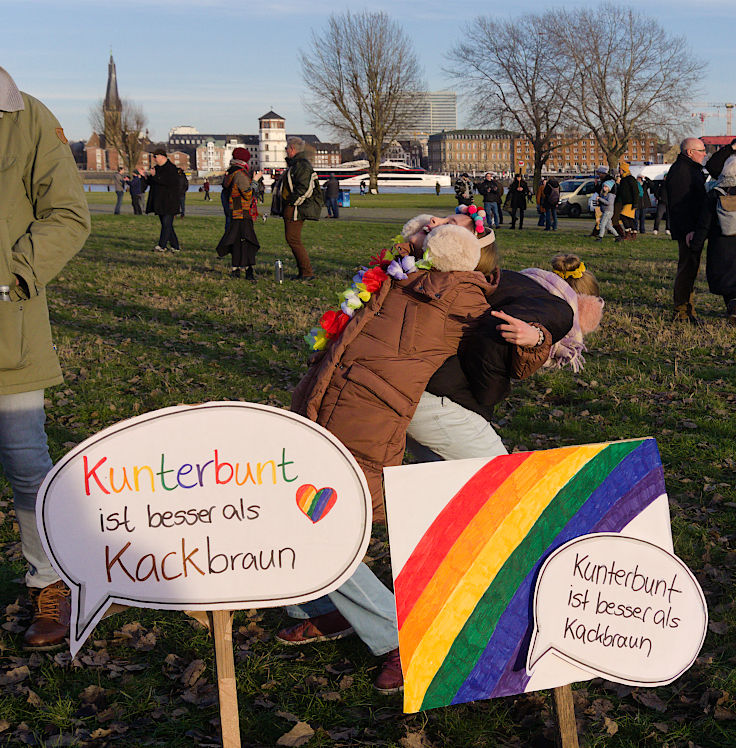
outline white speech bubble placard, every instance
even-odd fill
[[[71,650],[74,655],[112,602],[148,608],[205,610],[267,607],[303,602],[333,591],[351,576],[365,554],[371,531],[371,499],[363,472],[343,444],[319,425],[288,411],[252,403],[215,402],[192,406],[179,406],[148,413],[107,428],[74,448],[49,473],[39,491],[36,516],[44,547],[55,568],[72,590]]]
[[[534,632],[527,659],[527,671],[531,674],[543,657],[553,654],[598,676],[633,686],[662,686],[674,681],[692,665],[704,642],[708,619],[706,602],[701,588],[691,571],[679,558],[650,542],[614,533],[596,533],[575,538],[555,550],[544,563],[537,579],[534,600]]]

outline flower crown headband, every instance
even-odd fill
[[[484,220],[486,217],[486,211],[478,209],[477,205],[471,204],[470,206],[464,205],[460,205],[456,207],[455,212],[457,214],[464,214],[469,216],[473,220],[476,234],[482,234],[484,230]]]
[[[581,261],[579,266],[574,270],[566,271],[562,271],[554,269],[553,268],[553,272],[563,279],[572,278],[577,279],[581,278],[583,274],[586,270],[585,264]]]
[[[412,255],[401,256],[388,249],[383,249],[369,260],[370,267],[362,267],[353,278],[351,286],[337,295],[341,301],[340,310],[329,310],[320,317],[319,327],[313,328],[304,338],[310,349],[315,351],[324,350],[334,338],[338,337],[358,309],[370,300],[372,294],[380,288],[387,279],[403,280],[419,269],[431,269],[432,263],[428,251],[425,251],[423,258],[417,261]]]

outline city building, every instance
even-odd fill
[[[457,92],[444,90],[436,92],[425,92],[413,96],[419,100],[412,120],[400,135],[400,139],[411,139],[422,140],[443,130],[455,130],[457,126]]]
[[[258,155],[259,151],[255,136],[208,136],[206,140],[196,148],[196,169],[200,175],[223,172],[228,168],[234,149],[240,147],[246,148],[252,154],[248,165],[255,171],[259,171]]]
[[[170,130],[167,150],[171,151],[178,150],[189,154],[191,163],[196,165],[196,169],[201,172],[207,172],[212,171],[207,164],[225,159],[225,152],[227,144],[236,143],[230,151],[239,146],[247,148],[251,154],[250,166],[257,171],[260,167],[259,158],[258,135],[253,135],[230,133],[223,134],[201,133],[192,126],[179,126]],[[207,149],[200,151],[201,146],[205,146],[210,142],[214,143],[213,149],[223,149],[219,155],[212,154],[207,156]],[[226,170],[231,155],[224,161]]]
[[[284,169],[286,165],[286,144],[287,138],[285,128],[285,119],[271,110],[259,118],[259,161],[263,170],[270,171]]]
[[[429,170],[444,173],[472,172],[479,173],[487,170],[501,173],[521,170],[527,174],[534,170],[534,152],[531,143],[519,134],[503,130],[476,130],[466,129],[439,133],[429,136],[428,143]],[[553,151],[543,170],[544,173],[592,173],[598,166],[607,164],[605,155],[592,135],[582,137],[577,133],[568,132],[557,136],[558,147]],[[631,139],[622,159],[631,162],[644,162],[661,163],[663,159],[662,144],[654,135]]]

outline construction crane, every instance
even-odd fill
[[[706,118],[715,117],[721,118],[724,115],[702,112],[693,112],[690,117],[696,117],[700,120],[701,126],[701,137],[706,134],[705,129],[705,122]]]
[[[715,109],[726,109],[726,120],[727,130],[726,135],[731,136],[732,134],[732,120],[733,110],[736,104],[730,102],[722,103],[700,102],[691,102],[692,107]],[[693,113],[693,116],[697,116],[701,119],[701,123],[704,123],[705,117],[714,115],[699,113]]]

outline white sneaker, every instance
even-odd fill
[[[658,234],[658,230],[653,230],[653,235],[657,235]]]
[[[157,252],[166,252],[166,248],[159,246],[161,245],[157,245],[154,247],[154,251]]]

